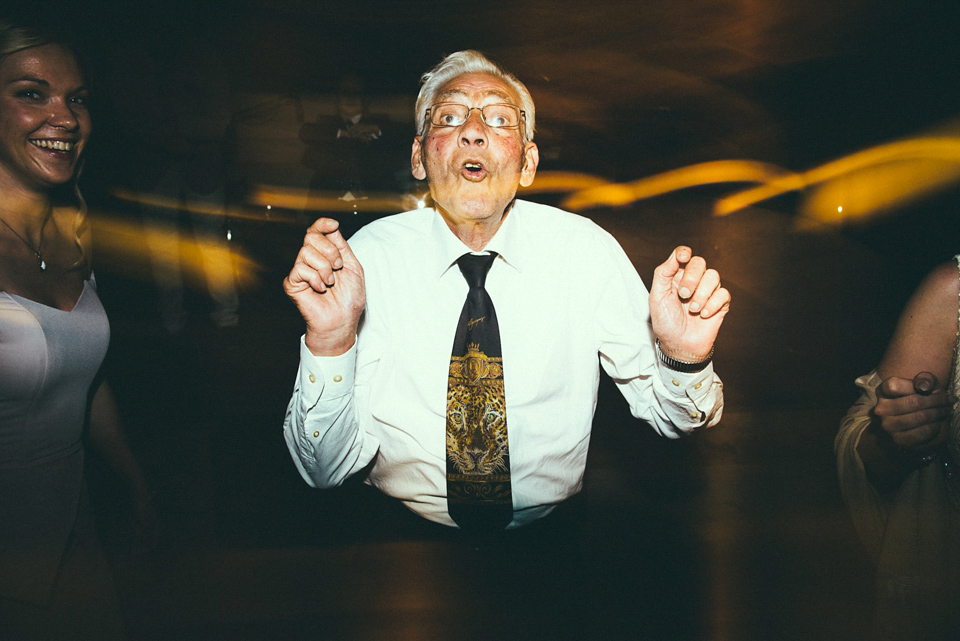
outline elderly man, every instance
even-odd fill
[[[589,220],[551,207],[515,199],[517,188],[533,182],[539,159],[534,133],[534,102],[524,85],[474,50],[453,53],[425,75],[416,105],[417,129],[410,158],[414,177],[427,180],[434,205],[372,222],[346,242],[334,221],[322,218],[312,225],[284,286],[306,320],[298,377],[284,424],[285,441],[302,476],[312,487],[333,487],[369,465],[367,482],[432,522],[471,531],[514,529],[543,517],[581,489],[601,366],[615,380],[636,415],[670,438],[719,421],[723,389],[711,363],[714,340],[731,301],[717,274],[687,247],[678,247],[654,273],[649,294],[617,241]]]

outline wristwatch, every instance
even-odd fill
[[[701,371],[711,362],[714,352],[713,348],[704,360],[696,362],[689,362],[677,360],[667,355],[662,351],[658,337],[655,342],[656,350],[658,357],[663,364],[670,369],[678,372],[687,373],[693,373]]]

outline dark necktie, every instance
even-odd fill
[[[497,255],[491,252],[486,255],[464,254],[457,262],[470,288],[456,330],[448,381],[446,429],[448,512],[463,530],[503,530],[509,523],[513,516],[501,347],[497,320],[492,301],[484,286],[486,276]]]

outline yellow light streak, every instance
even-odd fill
[[[598,207],[623,207],[642,200],[693,187],[729,183],[757,183],[752,187],[735,192],[716,200],[713,215],[726,216],[789,192],[805,192],[805,198],[800,207],[801,225],[837,224],[867,219],[960,181],[960,138],[950,132],[887,143],[840,158],[803,172],[792,172],[766,162],[733,159],[704,162],[623,183],[617,183],[591,174],[567,171],[540,171],[531,186],[518,190],[520,195],[543,193],[567,193],[560,206],[575,211]],[[369,192],[356,199],[337,192],[321,192],[257,184],[249,193],[246,206],[229,210],[229,216],[237,218],[298,222],[290,213],[276,215],[274,208],[295,212],[391,213],[417,208],[424,197],[424,193]],[[201,202],[181,203],[151,195],[116,189],[113,195],[128,201],[213,215],[223,215],[223,210],[213,204]]]
[[[600,206],[624,206],[637,201],[696,186],[733,182],[759,182],[775,180],[786,174],[784,170],[772,164],[746,160],[721,160],[696,164],[621,184],[610,183],[585,186],[571,194],[562,202],[561,207],[577,210]],[[580,179],[580,184],[587,182]]]
[[[612,183],[607,179],[585,173],[566,171],[541,171],[536,174],[533,184],[528,187],[522,187],[517,191],[524,194],[565,192],[572,190],[580,190],[609,185]]]
[[[233,282],[242,287],[256,284],[260,266],[244,254],[239,248],[220,241],[210,241],[185,238],[175,230],[152,226],[147,228],[141,223],[124,220],[104,212],[91,212],[90,219],[94,238],[98,264],[124,275],[146,281],[154,279],[150,244],[163,249],[160,255],[174,257],[187,282],[194,286],[205,287],[208,281],[212,284],[224,284]],[[150,235],[150,243],[146,242],[146,235]]]
[[[280,207],[296,210],[336,212],[373,212],[377,213],[405,211],[414,207],[416,199],[413,195],[394,192],[365,192],[361,198],[344,198],[342,192],[311,192],[305,189],[285,188],[266,185],[257,185],[250,193],[248,203],[255,206],[264,206]]]
[[[881,145],[840,158],[800,174],[790,174],[718,200],[714,210],[715,215],[724,216],[785,193],[821,185],[802,207],[802,213],[816,221],[834,223],[863,218],[926,194],[960,180],[960,139],[953,137],[921,137]]]
[[[622,207],[643,200],[687,188],[712,184],[747,182],[757,185],[721,198],[715,203],[714,215],[725,216],[789,192],[806,192],[806,197],[800,207],[800,225],[812,226],[865,220],[941,189],[960,182],[960,138],[950,135],[920,137],[888,143],[851,154],[803,172],[791,172],[768,163],[745,160],[721,160],[696,164],[625,183],[615,183],[593,175],[570,172],[540,172],[532,185],[520,193],[570,192],[560,206],[575,211],[598,207]]]

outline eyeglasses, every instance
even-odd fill
[[[473,110],[480,110],[483,122],[488,126],[494,128],[514,128],[519,126],[521,119],[525,118],[525,112],[518,107],[508,104],[491,104],[480,107],[469,107],[460,103],[437,103],[425,111],[433,126],[440,127],[458,127],[464,124]]]

